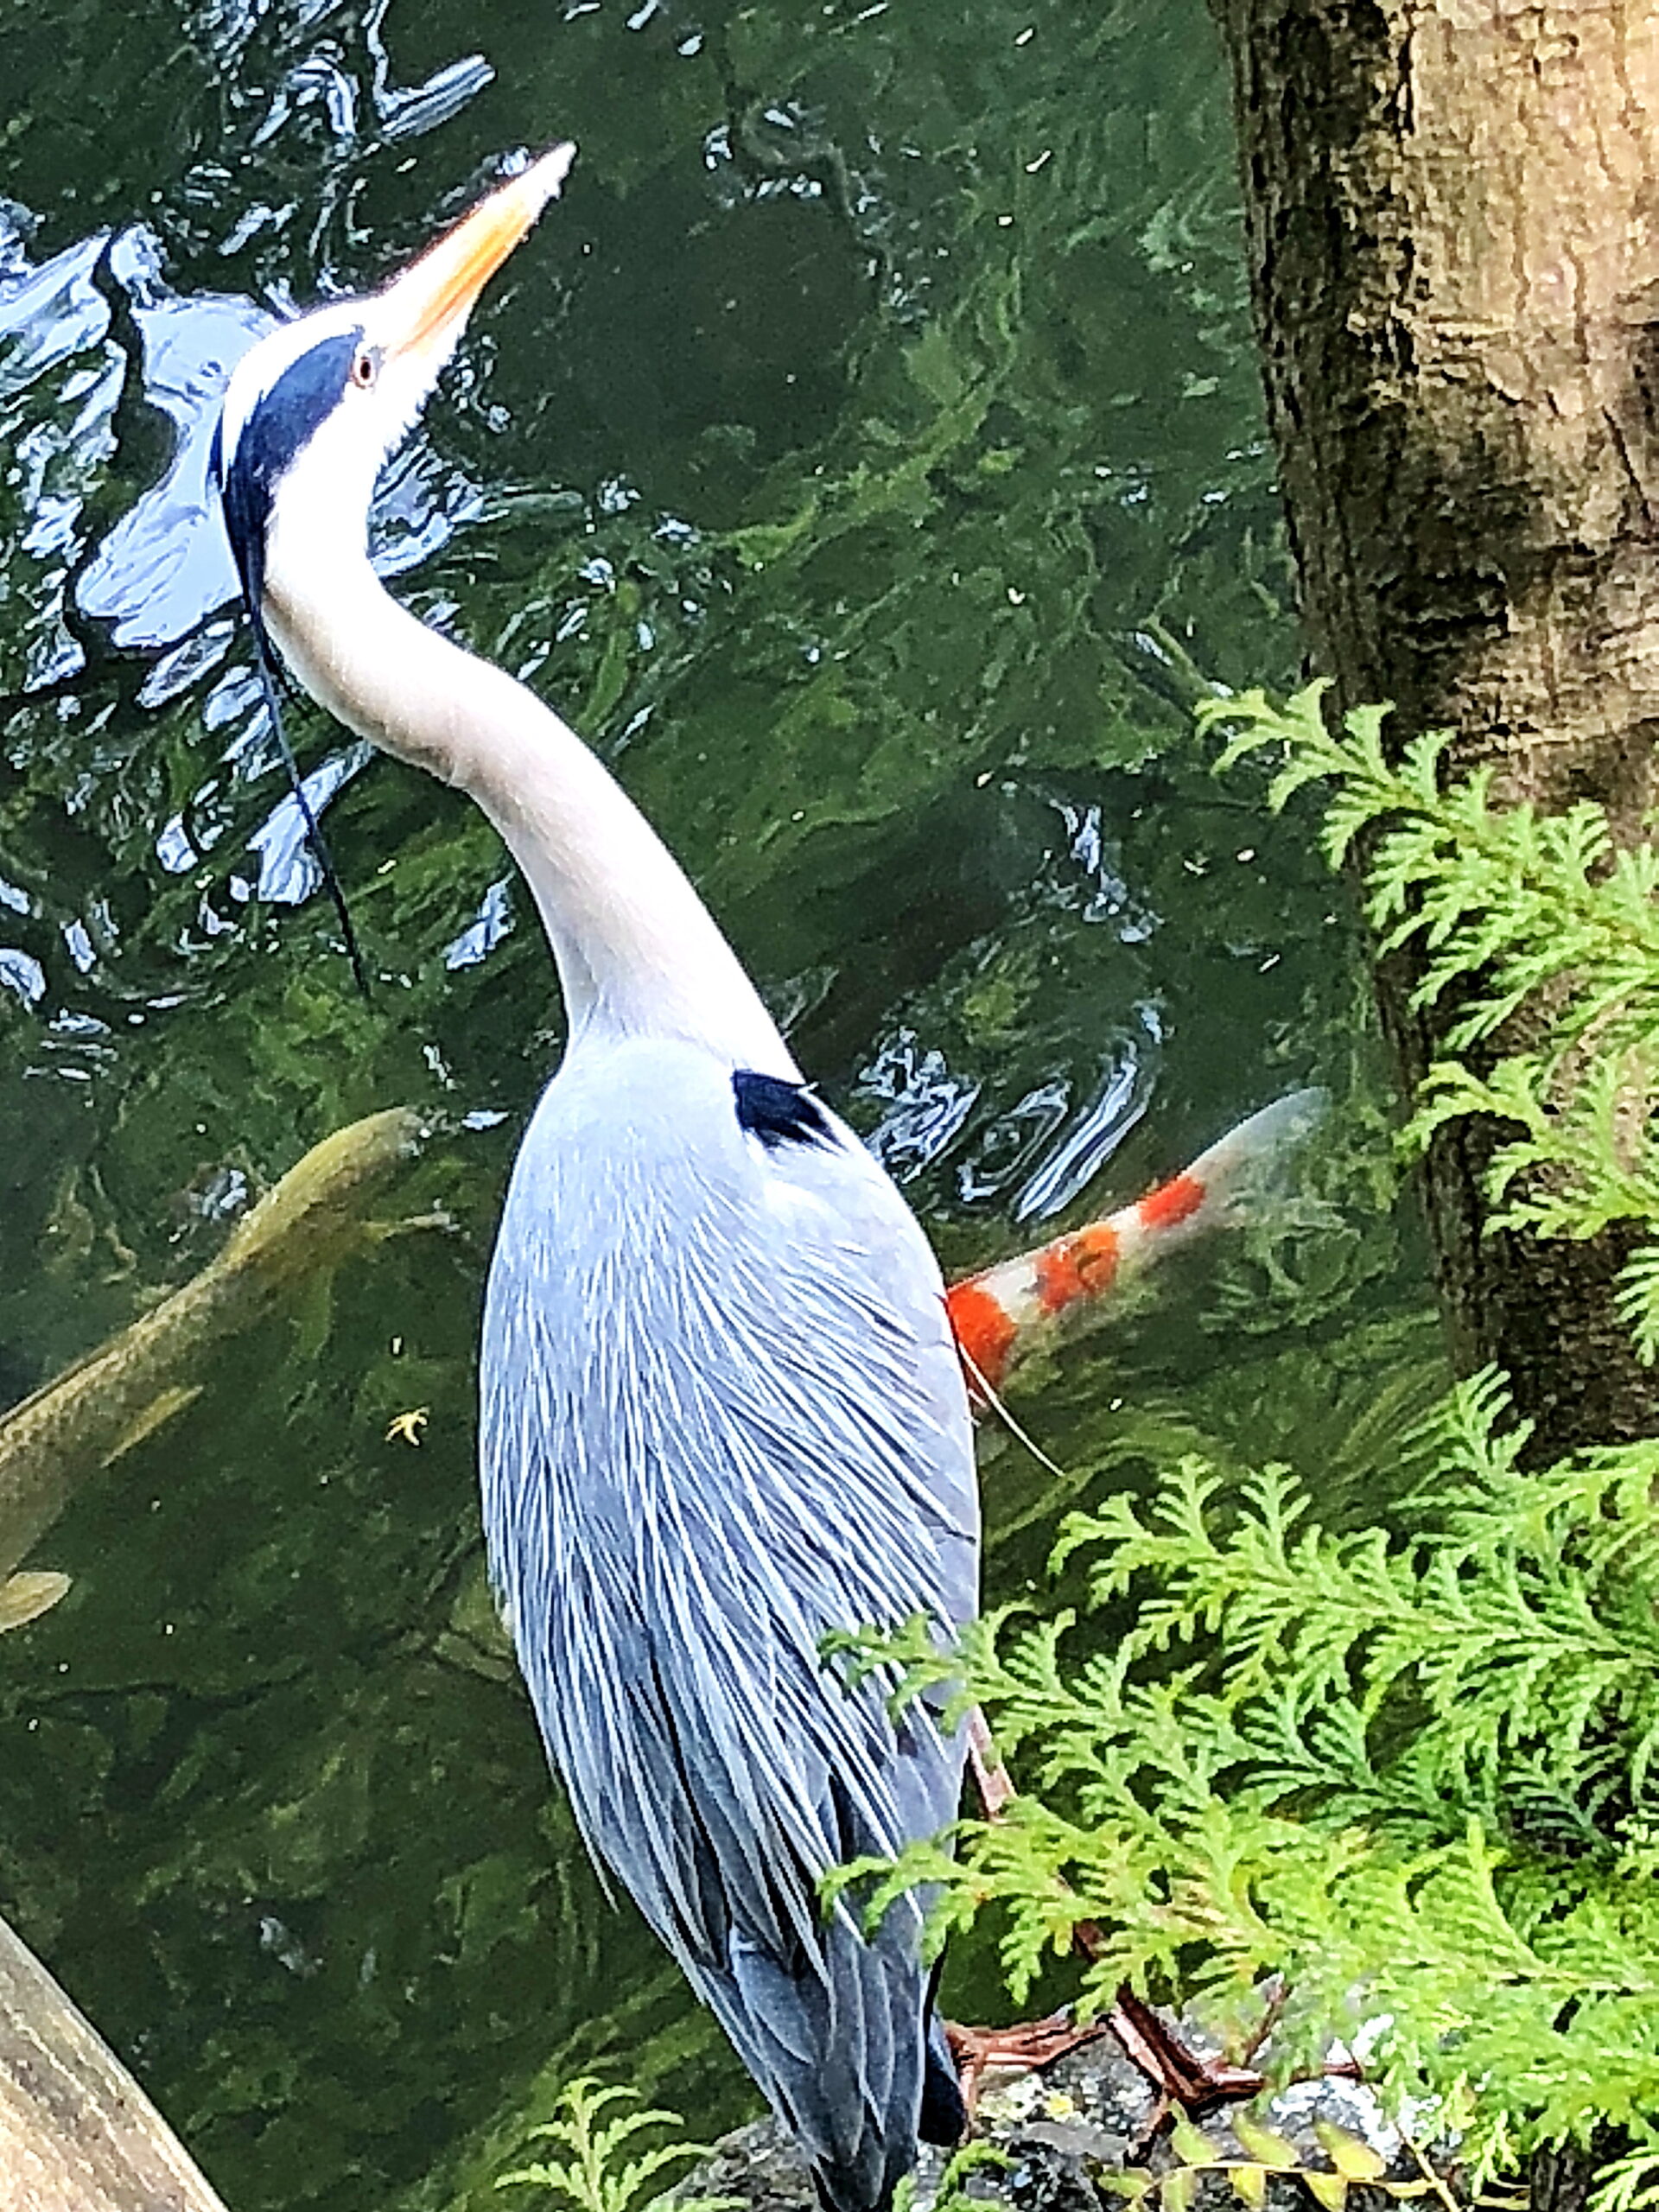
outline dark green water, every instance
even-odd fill
[[[1192,1257],[1021,1410],[1076,1484],[1140,1478],[1172,1447],[1298,1459],[1338,1502],[1362,1488],[1387,1421],[1350,1433],[1379,1384],[1416,1395],[1432,1358],[1387,1200],[1352,923],[1296,822],[1268,821],[1254,783],[1215,784],[1187,726],[1194,675],[1282,684],[1298,656],[1244,298],[1223,71],[1200,1],[1012,0],[523,5],[33,0],[0,29],[0,693],[11,695],[0,747],[0,1402],[18,1395],[202,1264],[236,1206],[334,1126],[406,1101],[467,1116],[410,1180],[407,1207],[447,1206],[456,1229],[394,1240],[223,1356],[210,1390],[55,1529],[35,1562],[75,1576],[64,1605],[0,1648],[0,1904],[143,2077],[234,2208],[476,2205],[561,2079],[594,2066],[647,2081],[712,2127],[750,2110],[748,2090],[630,1916],[607,1908],[545,1777],[527,1707],[474,1636],[473,1351],[484,1261],[515,1133],[559,1048],[547,956],[493,835],[459,800],[297,714],[304,763],[342,778],[327,820],[378,986],[359,1003],[295,836],[201,481],[224,369],[278,303],[375,282],[467,202],[512,149],[578,137],[574,183],[505,275],[382,505],[381,543],[415,604],[546,690],[613,763],[693,870],[831,1096],[879,1139],[953,1267],[1035,1241],[1064,1147],[1116,1155],[1088,1210],[1146,1186],[1255,1105],[1312,1079],[1340,1101],[1314,1175],[1329,1208]],[[1056,1505],[1048,1477],[1005,1450],[987,1471],[996,1594],[1038,1573]],[[996,2001],[986,1960],[964,1955],[948,1994],[969,2014]],[[385,1439],[397,1413],[430,1409],[420,1448]]]

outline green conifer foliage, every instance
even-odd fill
[[[940,1684],[982,1703],[1023,1790],[999,1821],[965,1821],[953,1840],[847,1875],[870,1886],[872,1908],[919,1878],[937,1885],[942,1929],[998,1904],[1015,1999],[1085,1922],[1096,1930],[1084,2002],[1107,2005],[1121,1981],[1247,2023],[1273,1975],[1285,2000],[1271,2049],[1281,2074],[1316,2069],[1339,2036],[1417,2138],[1455,2140],[1471,2190],[1515,2170],[1530,2151],[1619,2131],[1628,2150],[1599,2177],[1601,2212],[1659,2202],[1659,1441],[1587,1451],[1537,1470],[1500,1376],[1471,1379],[1403,1444],[1398,1524],[1333,1534],[1317,1520],[1318,1471],[1267,1466],[1241,1486],[1185,1458],[1149,1507],[1121,1497],[1065,1522],[1056,1556],[1087,1567],[1089,1620],[1002,1613],[979,1626],[961,1655],[939,1655],[921,1626],[878,1645],[865,1639],[855,1664],[890,1667],[898,1699]],[[1417,1100],[1409,1142],[1459,1114],[1497,1115],[1515,1130],[1493,1162],[1491,1198],[1505,1225],[1547,1236],[1583,1236],[1619,1220],[1647,1234],[1624,1280],[1628,1313],[1647,1357],[1659,1347],[1659,1151],[1620,1101],[1647,1095],[1659,1030],[1659,855],[1613,849],[1603,812],[1587,804],[1554,818],[1496,804],[1488,776],[1441,788],[1444,734],[1384,756],[1380,709],[1325,727],[1317,684],[1280,709],[1258,693],[1211,702],[1202,720],[1230,734],[1223,764],[1276,747],[1275,804],[1321,779],[1330,786],[1323,838],[1334,865],[1363,837],[1368,913],[1384,946],[1415,940],[1427,958],[1422,999],[1452,995],[1455,1021]],[[1528,1049],[1505,1055],[1503,1026],[1525,1007]]]
[[[1278,709],[1259,691],[1204,702],[1200,727],[1230,733],[1219,768],[1271,747],[1283,754],[1269,794],[1276,808],[1309,783],[1329,782],[1323,843],[1334,867],[1366,836],[1366,912],[1384,952],[1414,941],[1426,963],[1415,998],[1422,1005],[1450,997],[1457,1010],[1443,1056],[1428,1071],[1408,1135],[1418,1144],[1450,1119],[1485,1113],[1515,1127],[1490,1171],[1495,1226],[1553,1236],[1590,1237],[1616,1221],[1659,1231],[1659,1154],[1650,1129],[1621,1111],[1621,1100],[1646,1095],[1659,1038],[1659,847],[1614,848],[1604,809],[1586,801],[1557,816],[1494,802],[1489,770],[1442,789],[1440,769],[1452,734],[1433,731],[1411,742],[1396,765],[1385,757],[1381,736],[1387,709],[1369,706],[1350,713],[1337,733],[1325,727],[1318,682]],[[1659,1352],[1659,1237],[1650,1233],[1624,1272],[1624,1306],[1645,1359]],[[1548,1009],[1541,1044],[1503,1056],[1483,1075],[1458,1056],[1487,1043],[1524,1007]]]

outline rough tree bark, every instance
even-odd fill
[[[1343,704],[1392,699],[1400,732],[1451,726],[1455,766],[1496,761],[1503,787],[1552,809],[1589,796],[1608,805],[1620,836],[1638,837],[1658,797],[1654,749],[1659,712],[1659,10],[1633,0],[1214,0],[1232,56],[1249,249],[1270,410],[1315,662],[1335,677]],[[1659,1432],[1659,1378],[1637,1363],[1609,1294],[1625,1247],[1618,1238],[1551,1245],[1481,1233],[1480,1173],[1492,1133],[1465,1128],[1437,1146],[1427,1179],[1444,1295],[1461,1362],[1504,1365],[1547,1449]],[[1383,1013],[1408,1077],[1421,1071],[1433,1036],[1407,1007],[1414,971],[1402,960],[1381,976]]]

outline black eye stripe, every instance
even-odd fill
[[[248,606],[257,615],[262,599],[266,531],[276,486],[320,424],[332,413],[350,383],[364,334],[360,327],[323,338],[293,361],[254,406],[232,453],[223,453],[222,426],[215,434],[213,464],[232,550]]]
[[[352,377],[363,334],[359,327],[319,340],[293,361],[251,410],[232,452],[226,454],[224,410],[214,429],[209,460],[252,632],[254,657],[272,728],[311,846],[340,920],[353,973],[365,1000],[370,996],[366,973],[345,896],[283,726],[275,676],[276,662],[262,611],[268,527],[276,487],[316,429],[340,403]]]

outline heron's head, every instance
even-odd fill
[[[483,287],[557,194],[574,157],[575,147],[562,143],[495,190],[397,279],[372,296],[328,303],[272,332],[250,351],[231,376],[213,443],[212,467],[245,595],[257,624],[262,620],[266,583],[278,571],[278,535],[292,537],[311,556],[321,548],[362,554],[368,508],[379,468],[408,433],[450,357]]]

